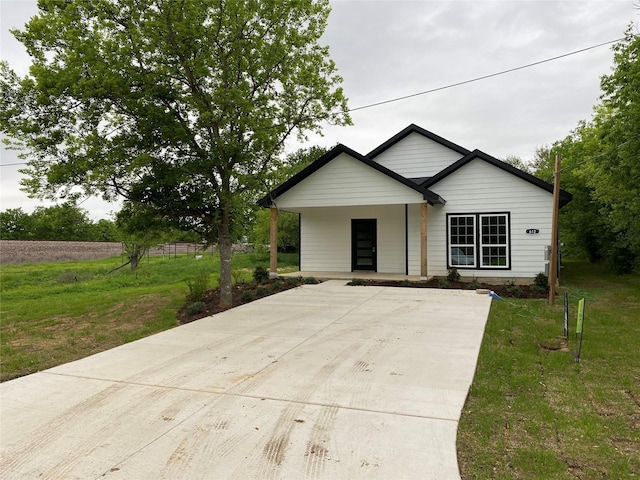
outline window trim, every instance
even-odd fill
[[[467,270],[511,270],[511,225],[510,212],[500,211],[502,212],[485,212],[463,213],[446,213],[446,262],[447,268],[453,268]],[[492,246],[492,244],[482,244],[482,218],[487,217],[495,217],[501,216],[506,218],[506,244],[498,244],[497,246],[506,248],[506,266],[482,265],[482,250],[483,246]],[[451,242],[451,217],[470,217],[474,218],[474,265],[451,265],[451,249],[453,246]]]

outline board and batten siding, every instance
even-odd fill
[[[375,161],[387,168],[407,178],[431,177],[463,157],[463,155],[417,133],[412,133],[374,158]]]
[[[279,196],[275,202],[278,208],[285,210],[297,211],[304,207],[316,207],[401,204],[419,202],[423,201],[422,194],[411,188],[370,167],[347,154],[342,153],[318,170]]]
[[[430,211],[428,227],[428,259],[429,275],[443,276],[447,274],[446,254],[447,246],[447,235],[446,214],[485,213],[510,212],[511,270],[493,269],[473,269],[457,268],[463,276],[511,278],[533,278],[537,273],[545,271],[545,247],[551,243],[551,225],[553,194],[543,190],[480,159],[476,159],[461,168],[429,188],[446,200],[446,205],[436,205]],[[536,235],[527,235],[527,229],[537,229],[541,232]]]
[[[351,272],[351,219],[377,219],[377,272],[405,274],[405,212],[404,205],[373,205],[371,206],[343,207],[321,207],[300,209],[301,217],[301,240],[300,269],[304,271],[331,272]]]

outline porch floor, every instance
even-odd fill
[[[402,281],[406,279],[413,282],[423,281],[427,281],[434,277],[430,276],[426,277],[421,277],[418,275],[410,275],[391,273],[386,273],[366,271],[344,272],[328,272],[306,271],[296,271],[298,272],[280,273],[277,276],[288,277],[314,277],[320,280],[351,280],[355,278],[367,280],[378,280],[383,281],[387,280],[394,281]]]

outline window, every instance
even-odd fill
[[[450,249],[449,265],[453,267],[475,267],[476,247],[475,216],[450,215],[449,220],[449,229],[450,235],[449,239]]]
[[[491,214],[451,214],[447,215],[448,233],[448,266],[458,268],[510,269],[509,213],[493,213]]]

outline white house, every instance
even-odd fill
[[[348,272],[369,271],[426,277],[447,275],[448,269],[455,267],[465,277],[475,276],[478,280],[496,278],[529,280],[545,270],[547,262],[545,252],[551,241],[553,201],[553,186],[478,150],[470,151],[415,125],[411,125],[364,156],[342,145],[337,146],[259,201],[260,206],[272,209],[272,245],[276,245],[277,211],[297,212],[300,217],[300,270],[310,272]],[[560,206],[571,200],[571,195],[563,191],[560,196]],[[271,271],[275,272],[275,249],[272,249]]]

